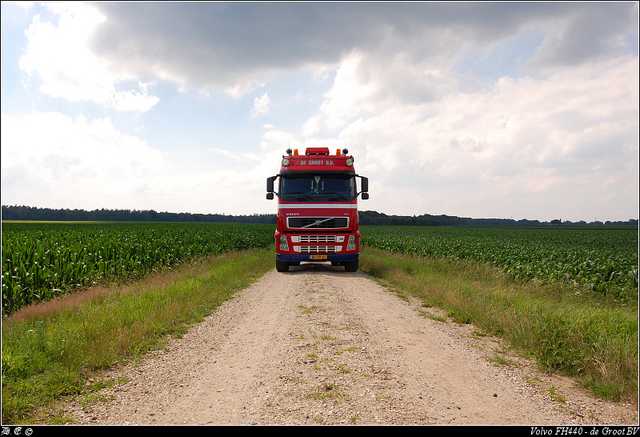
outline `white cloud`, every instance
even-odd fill
[[[372,201],[366,207],[384,203],[386,213],[419,214],[429,211],[472,216],[511,216],[510,206],[528,212],[529,218],[551,219],[551,216],[541,217],[554,211],[568,220],[595,216],[593,211],[614,203],[629,205],[629,218],[637,206],[638,142],[638,58],[630,57],[606,63],[593,64],[555,74],[548,80],[503,78],[489,91],[474,93],[451,93],[434,102],[421,105],[392,105],[377,114],[351,121],[339,134],[350,142],[359,164],[358,171],[371,178]],[[330,120],[335,114],[321,112],[314,121]],[[544,204],[545,212],[521,203],[528,198],[530,205]]]
[[[3,203],[44,207],[93,209],[108,208],[153,209],[157,211],[250,214],[260,212],[273,213],[274,204],[265,201],[265,177],[277,173],[284,150],[279,143],[270,150],[261,151],[260,155],[253,153],[234,153],[220,149],[210,149],[224,156],[247,163],[242,170],[200,171],[179,170],[165,161],[162,153],[149,146],[146,140],[117,131],[110,118],[89,120],[82,116],[72,118],[57,112],[38,113],[34,112],[24,117],[2,114],[1,138],[2,192]],[[269,142],[285,136],[277,134],[267,136]]]
[[[342,62],[335,77],[333,86],[325,95],[325,99],[319,109],[319,113],[310,118],[303,127],[303,135],[313,135],[319,132],[322,127],[331,130],[342,127],[346,123],[347,119],[365,111],[372,109],[370,105],[374,102],[374,97],[378,84],[372,81],[362,81],[358,74],[358,68],[362,61],[363,55],[359,53],[354,52]]]
[[[132,193],[141,186],[144,178],[157,176],[166,167],[162,155],[148,146],[146,141],[120,132],[114,127],[110,119],[97,119],[89,122],[82,116],[73,119],[57,112],[33,113],[23,117],[2,114],[2,172],[3,202],[33,205],[68,205],[65,207],[99,207],[118,204],[118,200]]]
[[[251,112],[251,117],[255,117],[267,114],[268,113],[271,102],[270,98],[268,97],[268,93],[265,92],[262,96],[254,99],[254,105]]]
[[[231,159],[244,162],[247,161],[259,161],[263,158],[253,153],[238,153],[233,151],[222,149],[216,148],[211,149],[216,153]]]
[[[568,211],[579,219],[590,219],[595,209],[619,210],[615,218],[625,219],[637,214],[638,94],[637,5],[622,3],[174,3],[68,3],[33,6],[25,45],[3,25],[3,54],[23,52],[19,67],[30,76],[26,84],[55,99],[25,98],[12,69],[3,69],[3,89],[14,92],[3,103],[3,137],[3,198],[45,206],[57,199],[62,206],[151,208],[159,210],[216,212],[249,213],[273,207],[264,201],[264,177],[277,171],[283,150],[324,144],[332,149],[347,147],[356,157],[357,172],[370,177],[372,198],[363,207],[396,214],[440,213],[479,216],[512,216],[551,220],[558,211]],[[95,102],[114,118],[79,119],[52,112],[35,112],[25,117],[14,116],[29,105],[88,113],[94,105],[74,105],[67,102]],[[151,148],[142,138],[123,135],[119,129],[132,120],[108,110],[142,112],[155,109],[136,118],[147,136],[158,142]],[[199,91],[169,95],[172,105],[157,105],[158,81],[170,81],[181,91]],[[214,167],[223,161],[226,171],[214,173],[205,161],[212,153]],[[155,147],[175,156],[166,167]],[[222,150],[224,144],[233,144],[239,152]],[[240,99],[262,88],[255,99]],[[323,96],[323,100],[301,99],[306,95]],[[256,122],[267,113],[269,124]],[[317,82],[308,82],[314,70]],[[261,137],[256,125],[266,129]],[[76,203],[61,200],[65,195]]]
[[[41,82],[40,91],[53,97],[60,97],[73,101],[92,101],[100,105],[122,111],[130,111],[143,112],[148,110],[158,102],[160,98],[148,94],[147,83],[138,80],[138,89],[118,90],[117,88],[135,79],[132,75],[114,72],[108,63],[94,54],[88,47],[88,40],[98,26],[108,19],[96,9],[80,2],[46,4],[47,8],[56,13],[59,20],[58,27],[50,22],[43,22],[37,14],[27,31],[28,43],[26,50],[19,63],[20,68],[31,76],[36,73]]]
[[[431,59],[421,62],[415,62],[407,53],[399,51],[391,58],[379,58],[375,55],[354,51],[344,59],[338,68],[332,88],[324,95],[325,99],[316,114],[309,119],[303,127],[303,135],[314,135],[323,130],[331,131],[342,128],[351,120],[383,112],[389,108],[422,106],[455,89],[456,83],[448,73],[452,60],[439,60]]]

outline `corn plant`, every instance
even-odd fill
[[[595,291],[624,299],[632,298],[637,299],[638,285],[638,229],[554,228],[504,228],[365,226],[361,230],[361,244],[393,252],[420,256],[441,257],[453,259],[466,259],[493,264],[514,278],[528,280],[549,281],[553,280],[588,288]]]
[[[217,254],[228,251],[267,246],[273,241],[273,225],[255,224],[186,223],[2,223],[2,296],[3,314],[8,314],[26,305],[49,299],[63,293],[102,281],[144,275],[161,266],[170,266],[193,257]]]

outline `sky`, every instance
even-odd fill
[[[369,178],[370,200],[359,200],[359,208],[394,215],[443,214],[462,217],[578,221],[623,221],[638,218],[639,70],[638,66],[638,2],[424,2],[237,2],[131,2],[69,3],[2,2],[1,185],[2,205],[94,210],[103,208],[235,215],[276,213],[276,201],[265,199],[266,178],[277,174],[285,149],[327,146],[332,150],[347,148],[354,157],[356,173]]]

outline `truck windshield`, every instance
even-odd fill
[[[356,198],[356,189],[355,178],[353,174],[338,173],[312,174],[305,173],[303,174],[281,174],[279,197],[289,201],[350,201]]]

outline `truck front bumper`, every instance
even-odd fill
[[[348,262],[358,260],[359,256],[359,253],[349,254],[282,254],[276,253],[276,259],[282,262],[292,263],[297,262],[323,262],[327,261],[334,262]]]

